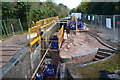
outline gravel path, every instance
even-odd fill
[[[9,37],[10,38],[5,38],[4,41],[3,39],[1,43],[0,41],[0,50],[1,48],[0,53],[0,67],[1,67],[9,61],[18,51],[24,47],[28,46],[29,41],[28,41],[27,37],[27,33],[22,34],[18,35],[17,35]]]

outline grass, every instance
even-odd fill
[[[85,26],[89,26],[89,24],[85,23],[84,24]]]
[[[120,50],[118,50],[117,53],[118,54],[116,54],[109,59],[104,61],[93,64],[88,65],[83,67],[77,68],[72,68],[72,70],[76,72],[78,75],[83,77],[84,78],[99,78],[100,72],[98,72],[104,70],[112,72],[116,70],[120,70]]]
[[[4,35],[0,35],[0,39],[6,38],[8,36]]]

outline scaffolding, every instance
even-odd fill
[[[61,47],[63,41],[64,33],[64,25],[60,26],[61,25],[57,26],[56,25],[61,21],[58,19],[58,15],[57,17],[54,17],[38,21],[35,23],[34,27],[28,29],[29,39],[30,42],[29,47],[30,45],[29,50],[31,54],[34,54],[35,49],[36,50],[40,50],[42,54],[41,59],[38,65],[38,66],[35,71],[32,77],[33,79],[40,65],[42,65],[43,59],[44,61],[46,54],[47,56],[48,51],[59,51]],[[52,42],[57,42],[58,44],[58,48],[54,49],[52,49],[51,44],[52,46]],[[51,36],[57,36],[58,40],[55,40],[51,39]],[[41,45],[41,47],[39,48],[36,47],[39,45]],[[57,31],[59,32],[56,32]]]

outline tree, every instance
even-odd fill
[[[76,9],[77,12],[87,13],[88,11],[88,2],[82,2]]]
[[[80,4],[77,8],[77,12],[80,12],[88,14],[96,14],[101,15],[99,14],[103,15],[107,15],[120,14],[120,2],[82,2],[81,5]]]
[[[5,2],[3,3],[2,1],[2,19],[14,18],[15,16],[14,17],[15,12],[12,8],[11,4],[13,4],[9,2]]]
[[[56,16],[63,17],[67,16],[69,11],[67,7],[66,6],[62,4],[58,5],[55,3],[51,1],[53,0],[47,0],[52,2],[3,2],[2,5],[2,16],[3,18],[1,19],[11,19],[16,18],[14,19],[20,18],[22,22],[24,29],[28,29],[32,23],[30,22],[35,21],[35,22],[37,21],[45,18],[54,17]]]

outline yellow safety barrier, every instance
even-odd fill
[[[31,28],[29,28],[29,33],[37,33],[39,30],[39,26],[35,26]]]
[[[52,22],[54,19],[55,21],[58,20],[58,16],[55,17],[49,18],[37,21],[36,24],[37,25],[38,25],[42,26]]]
[[[53,23],[51,22],[47,24],[42,26],[41,29]]]
[[[40,36],[36,38],[30,43],[30,47],[31,46],[37,42],[39,39],[40,41]]]
[[[62,25],[61,29],[59,31],[59,50],[61,46],[63,41],[64,33],[64,26]]]
[[[75,17],[76,25],[76,34],[77,36],[78,28],[78,22],[76,18]]]
[[[57,15],[56,17],[49,18],[38,21],[36,23],[32,22],[34,25],[34,27],[28,29],[29,38],[30,42],[30,52],[32,52],[32,47],[36,42],[40,43],[40,38],[44,36],[45,35],[40,36],[40,31],[41,29],[46,27],[53,23],[53,20],[56,21],[59,19]],[[31,38],[31,36],[32,36],[32,37]]]
[[[78,31],[79,30],[78,27],[78,22],[75,16],[73,16],[71,20],[74,21],[76,21],[76,28],[75,32],[76,30],[76,36]]]
[[[35,26],[33,27],[28,29],[28,34],[30,35],[28,35],[30,43],[30,52],[32,52],[32,45],[36,43],[40,38],[39,37],[39,26]]]

